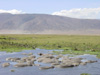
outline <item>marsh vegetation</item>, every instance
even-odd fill
[[[98,56],[99,57],[100,57],[100,53],[99,55],[100,49],[100,36],[84,35],[34,35],[30,34],[24,35],[25,34],[19,35],[12,34],[8,35],[3,35],[5,34],[1,35],[0,36],[0,51],[15,52],[21,51],[24,50],[32,50],[36,48],[47,49],[58,49],[58,50],[60,49],[65,50],[61,52],[64,54],[85,54],[85,53],[89,54],[93,54]],[[57,51],[55,51],[55,53],[60,53]]]

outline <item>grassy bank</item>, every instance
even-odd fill
[[[24,34],[22,35],[0,35],[0,51],[5,51],[10,52],[19,51],[27,49],[43,48],[46,49],[64,49],[63,53],[67,53],[71,50],[76,53],[86,53],[86,52],[88,53],[95,54],[99,56],[100,56],[99,54],[100,50],[100,36],[96,36],[80,35],[31,35],[33,34],[29,35],[24,35]]]

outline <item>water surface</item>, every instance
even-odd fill
[[[81,65],[76,67],[66,68],[57,68],[45,70],[40,70],[38,66],[34,66],[30,67],[30,66],[28,67],[16,68],[12,66],[17,63],[13,62],[7,61],[5,59],[8,57],[26,57],[26,55],[22,55],[22,53],[29,53],[31,52],[35,54],[33,55],[36,55],[38,57],[37,53],[41,53],[39,52],[44,53],[52,53],[52,50],[38,49],[34,50],[27,50],[20,52],[8,53],[4,52],[0,52],[0,63],[1,61],[0,66],[0,75],[80,75],[82,73],[88,73],[92,75],[100,75],[100,59],[96,58],[96,56],[94,55],[90,55],[88,54],[76,56],[77,57],[87,58],[86,59],[82,61],[89,60],[96,60],[99,62],[91,63],[86,64],[88,65],[83,66]],[[10,66],[5,68],[1,67],[1,64],[5,62],[10,62],[11,64]],[[10,70],[11,70],[13,69],[16,71],[14,72],[10,72]],[[43,64],[42,62],[42,65],[49,65],[47,64]],[[37,63],[36,61],[35,63]]]

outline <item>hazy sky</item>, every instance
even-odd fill
[[[73,12],[75,13],[79,12],[79,8],[81,12],[86,9],[87,10],[91,8],[92,12],[92,15],[94,13],[98,14],[96,13],[99,13],[100,14],[99,10],[100,6],[100,0],[0,0],[0,12],[10,11],[12,10],[14,11],[12,12],[16,11],[12,9],[14,9],[15,9],[21,12],[32,13],[37,13],[50,14],[57,15],[55,14],[59,15],[59,12],[61,16],[63,13],[65,14],[62,16],[66,16],[66,11],[67,13],[67,14],[72,11],[73,14]],[[62,12],[63,11],[64,9],[64,12]],[[97,11],[95,12],[92,11]],[[93,9],[95,10],[92,10]]]

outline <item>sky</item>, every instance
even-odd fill
[[[7,13],[18,14],[22,13],[22,14],[26,13],[37,14],[47,14],[56,15],[65,16],[77,18],[83,18],[96,19],[100,19],[100,0],[0,0],[0,13],[5,13],[3,12]]]

